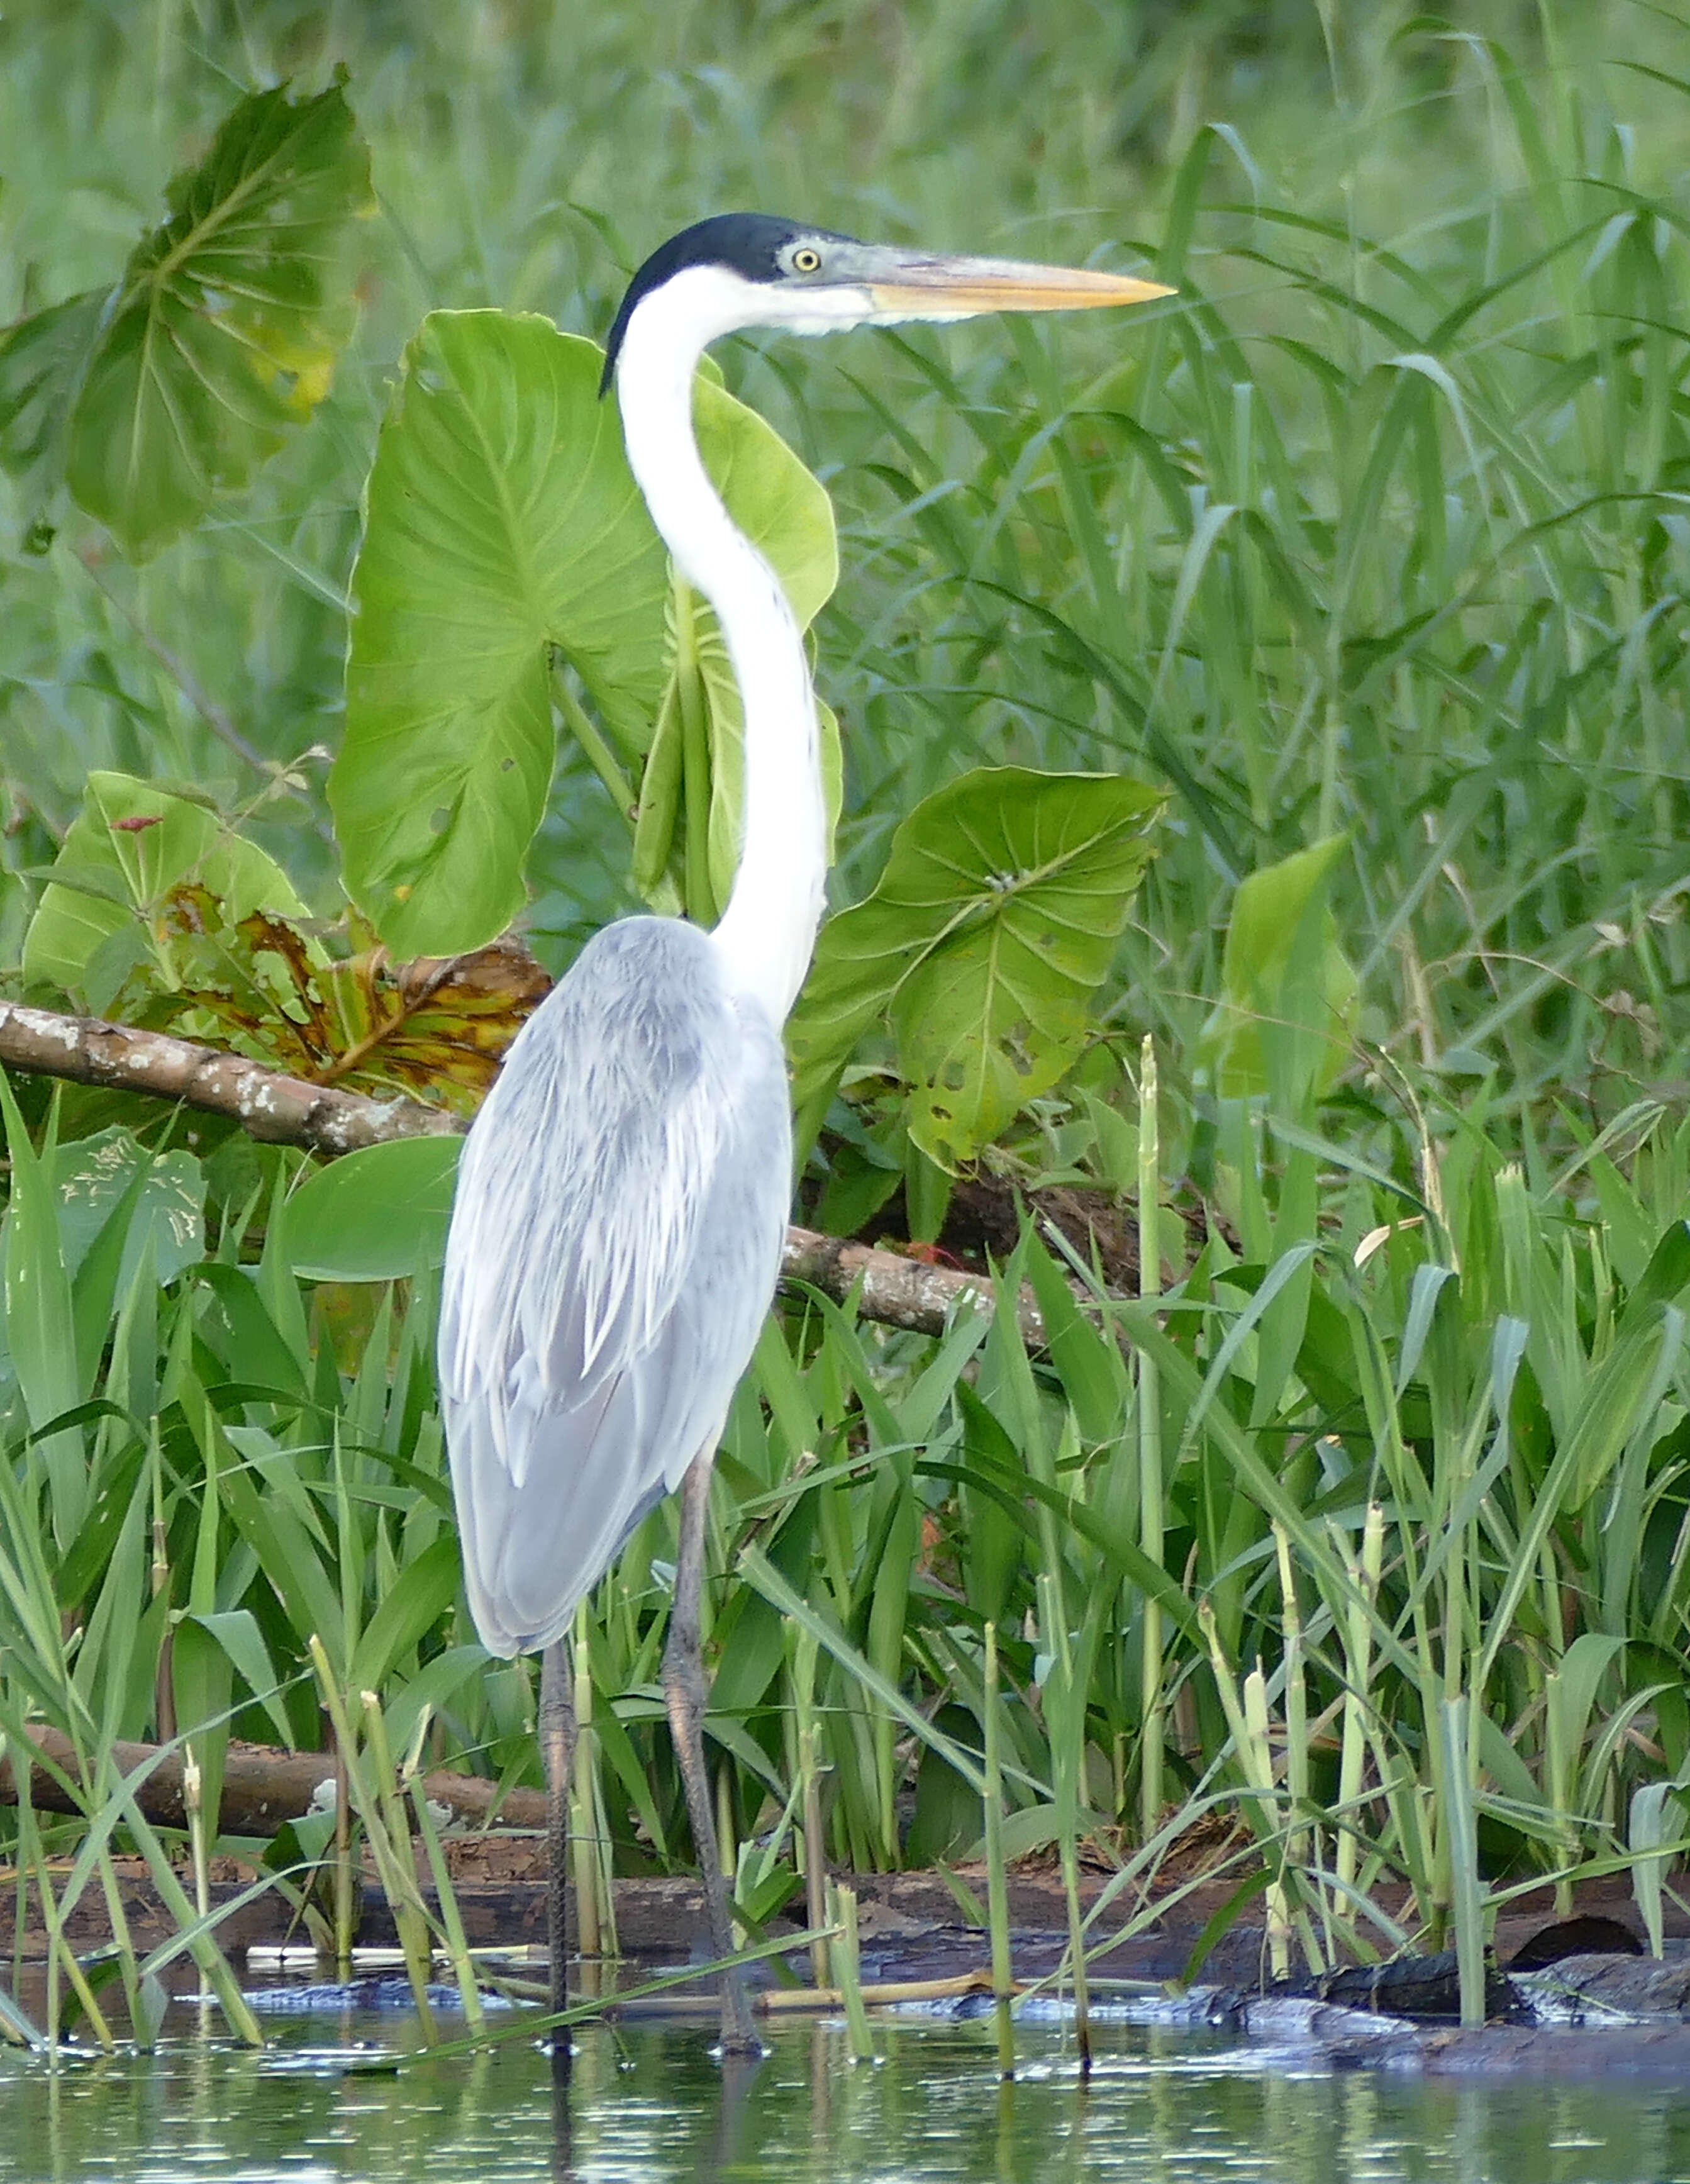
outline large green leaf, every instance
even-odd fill
[[[244,98],[225,120],[203,159],[170,184],[168,219],[138,245],[113,293],[83,295],[21,322],[0,339],[0,456],[40,494],[62,467],[76,502],[105,523],[131,556],[142,557],[196,521],[219,493],[241,489],[322,398],[356,310],[347,242],[351,220],[370,205],[367,156],[340,87],[296,102],[282,86]]]
[[[800,1106],[826,1092],[869,1025],[888,1011],[909,1095],[909,1128],[926,1153],[948,1169],[976,1154],[1027,1101],[1053,1086],[1077,1057],[1089,1027],[1091,998],[1108,972],[1165,799],[1159,793],[1118,775],[1052,775],[1009,767],[976,770],[928,796],[896,831],[885,875],[869,899],[826,923],[789,1034]]]
[[[39,510],[62,477],[70,398],[99,333],[104,299],[98,292],[87,292],[35,314],[0,334],[0,464],[19,482],[20,503],[33,512]]]
[[[1336,921],[1325,899],[1330,874],[1348,848],[1347,837],[1334,836],[1246,878],[1237,888],[1224,944],[1221,1000],[1203,1028],[1198,1053],[1217,1091],[1229,1098],[1266,1093],[1270,1076],[1265,1037],[1302,1035],[1312,1044],[1312,1066],[1304,1073],[1317,1092],[1326,1089],[1348,1059],[1359,994],[1358,978],[1339,942]]]
[[[620,761],[634,766],[652,747],[660,715],[674,727],[646,772],[639,859],[653,883],[668,864],[681,794],[677,676],[668,563],[628,468],[614,405],[598,398],[603,352],[539,318],[483,311],[431,314],[409,346],[369,484],[365,537],[355,572],[345,740],[329,785],[350,889],[397,955],[447,954],[481,944],[505,927],[524,902],[522,863],[543,813],[554,758],[550,672],[554,651],[581,674]],[[831,510],[823,491],[765,423],[701,376],[695,408],[701,448],[736,520],[763,548],[807,621],[836,576]],[[737,698],[706,610],[692,616],[694,667],[723,756],[715,773],[721,796],[734,795]]]
[[[166,1284],[203,1257],[206,1184],[200,1162],[181,1148],[157,1155],[142,1145],[129,1129],[114,1127],[59,1149],[55,1170],[55,1191],[65,1269],[74,1280],[90,1250],[144,1169],[144,1177],[126,1224],[113,1294],[126,1296],[147,1251],[156,1281]]]
[[[837,538],[831,501],[821,484],[764,420],[703,381],[696,392],[695,425],[704,462],[736,521],[779,574],[800,627],[806,629],[838,581]],[[709,769],[709,866],[711,890],[717,906],[725,904],[737,868],[743,789],[743,717],[739,690],[714,612],[700,601],[694,619],[698,667],[706,705]],[[842,766],[837,720],[829,707],[818,707],[830,843],[842,793]],[[674,621],[670,618],[669,674],[673,686],[681,666],[673,649]]]
[[[640,715],[655,709],[662,690],[660,637],[665,563],[624,459],[614,410],[598,398],[601,353],[542,318],[483,311],[431,314],[409,346],[368,484],[366,530],[354,574],[345,738],[329,787],[349,889],[397,956],[457,953],[496,936],[523,904],[522,862],[542,814],[554,759],[548,648],[561,647],[631,748]]]
[[[462,1139],[457,1136],[431,1135],[396,1140],[353,1151],[313,1174],[286,1202],[284,1254],[296,1274],[307,1279],[353,1282],[401,1279],[442,1262]]]
[[[170,983],[168,940],[149,923],[172,890],[191,882],[202,885],[225,904],[231,923],[260,909],[297,918],[309,914],[283,870],[265,852],[231,831],[216,812],[198,801],[121,773],[97,771],[88,777],[83,811],[68,831],[25,938],[22,966],[26,981],[49,983],[102,1011],[131,963],[150,948],[164,983]]]

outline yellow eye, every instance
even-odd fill
[[[795,271],[804,274],[813,273],[820,270],[821,261],[820,254],[813,247],[801,246],[793,252],[791,262]]]

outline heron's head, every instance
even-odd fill
[[[608,387],[635,316],[648,309],[700,348],[720,335],[755,326],[782,327],[806,336],[857,326],[920,320],[950,321],[995,312],[1087,309],[1142,303],[1174,292],[1165,286],[1120,275],[972,256],[947,255],[873,244],[775,215],[731,214],[706,219],[666,241],[637,271],[621,304],[609,338],[603,385]]]

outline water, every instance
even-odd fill
[[[555,2097],[548,2062],[525,2042],[388,2076],[347,2075],[355,2041],[379,2048],[409,2047],[414,2025],[386,2016],[287,2024],[263,2055],[178,2036],[154,2055],[80,2060],[53,2074],[40,2064],[0,2055],[0,2181],[34,2184],[503,2184],[573,2178],[583,2184],[647,2184],[647,2180],[778,2180],[778,2184],[1690,2184],[1690,2087],[1592,2082],[1473,2085],[1374,2073],[1264,2070],[1260,2057],[1226,2042],[1107,2028],[1089,2091],[1081,2092],[1070,2042],[1053,2028],[1022,2031],[1017,2081],[997,2083],[991,2025],[876,2020],[884,2061],[852,2068],[837,2025],[782,2028],[762,2064],[725,2074],[703,2028],[641,2025],[583,2031],[567,2103]]]

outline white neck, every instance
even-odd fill
[[[675,278],[640,302],[629,320],[615,372],[628,460],[655,523],[683,577],[709,599],[722,632],[740,692],[744,717],[744,813],[740,860],[731,895],[714,934],[732,987],[760,1000],[776,1027],[785,1021],[806,974],[823,905],[827,846],[815,708],[802,637],[777,577],[729,517],[700,460],[692,421],[692,385],[698,359],[710,339],[751,322],[744,284],[703,265]]]

